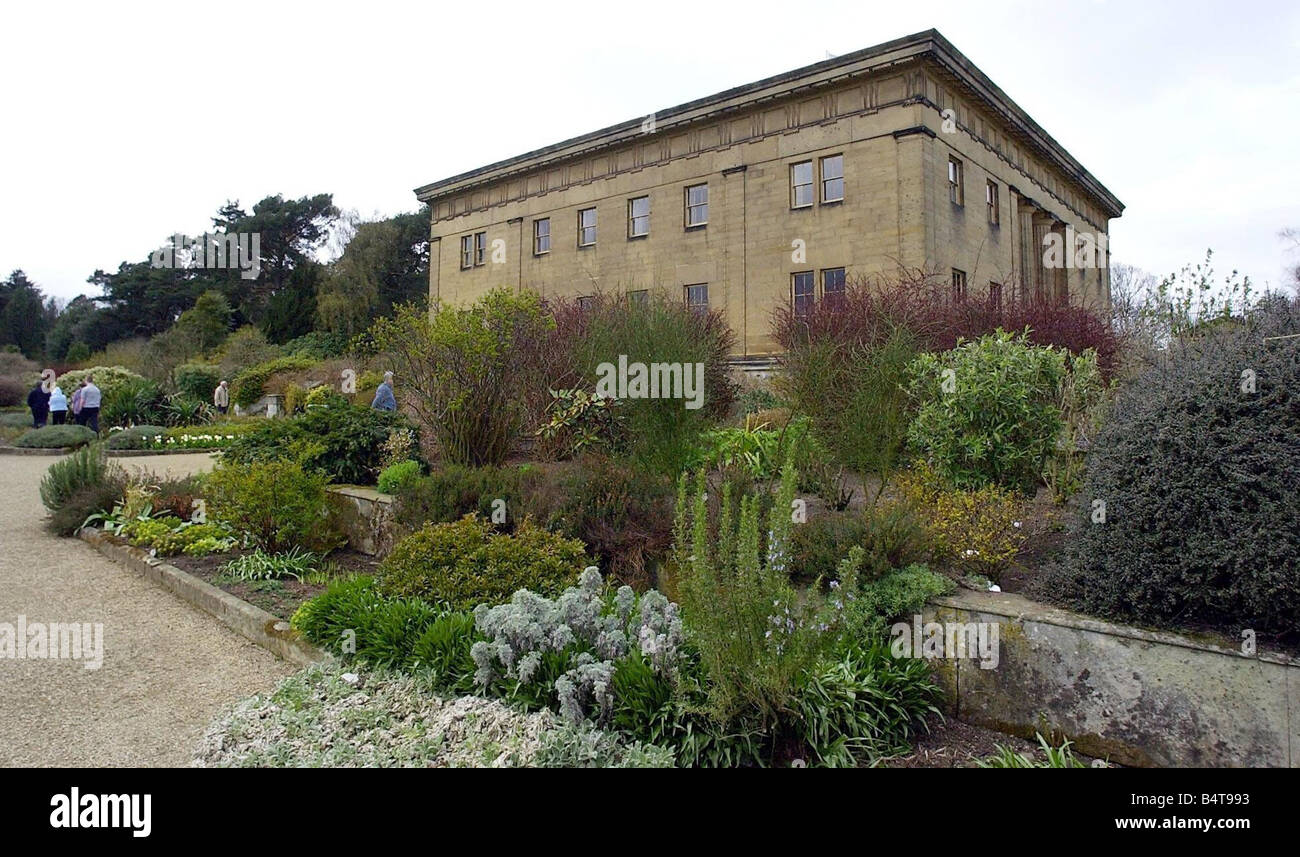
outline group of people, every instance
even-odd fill
[[[78,386],[70,400],[59,386],[51,383],[47,392],[46,381],[38,382],[29,393],[26,402],[32,413],[33,427],[40,428],[47,424],[62,425],[68,422],[68,411],[72,410],[74,422],[79,425],[84,425],[98,432],[102,392],[93,382],[93,376],[87,376]],[[377,390],[371,407],[380,410],[395,411],[397,406],[392,386],[394,374],[387,372]],[[225,415],[229,409],[229,391],[227,382],[223,380],[214,390],[213,403],[218,413]]]
[[[72,412],[75,423],[99,432],[99,415],[102,399],[102,391],[93,383],[93,376],[87,376],[77,387],[70,399],[57,384],[50,383],[47,391],[46,381],[38,382],[28,394],[27,403],[32,415],[34,429],[43,427],[48,423],[55,425],[65,425],[68,421],[68,411]]]

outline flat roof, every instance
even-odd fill
[[[679,126],[710,116],[795,94],[810,88],[866,74],[880,68],[920,58],[932,59],[964,88],[1018,130],[1028,144],[1086,190],[1107,210],[1109,217],[1120,217],[1125,205],[981,71],[934,28],[848,54],[842,55],[652,113],[657,129]],[[629,142],[642,136],[642,116],[415,188],[415,194],[421,202],[538,169],[563,160]]]

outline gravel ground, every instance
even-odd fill
[[[0,766],[182,766],[189,763],[206,726],[227,706],[247,696],[269,690],[295,668],[223,627],[220,622],[113,562],[79,540],[58,538],[45,532],[38,485],[53,456],[0,456],[0,609],[0,622],[16,625],[21,614],[30,622],[103,623],[103,667],[89,671],[77,660],[10,660],[0,649]],[[123,466],[179,475],[211,466],[207,453],[117,459]]]

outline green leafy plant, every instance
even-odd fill
[[[80,448],[97,440],[97,434],[87,427],[78,425],[52,425],[27,431],[16,440],[14,445],[21,448],[57,449],[62,448]]]
[[[165,426],[151,425],[138,425],[115,431],[111,431],[105,443],[108,449],[144,449],[153,448],[156,444],[154,438],[162,436],[167,430]]]
[[[318,361],[306,357],[294,356],[285,356],[274,358],[244,369],[236,375],[231,386],[233,403],[245,408],[253,406],[265,393],[265,385],[272,375],[289,370],[302,370],[312,368]]]
[[[381,592],[388,596],[413,597],[444,603],[455,609],[467,609],[481,603],[495,604],[506,599],[517,589],[525,588],[542,593],[558,593],[587,563],[583,543],[554,535],[526,521],[512,534],[495,533],[490,523],[471,515],[456,522],[428,525],[399,542],[381,564],[377,578]]]
[[[910,471],[900,482],[900,491],[906,502],[923,515],[934,558],[949,560],[965,571],[986,576],[995,581],[1010,562],[1019,554],[1027,535],[1023,522],[1026,510],[1023,499],[1015,492],[991,484],[970,490],[950,489],[934,471],[922,464]]]
[[[70,535],[80,528],[91,515],[111,510],[123,497],[127,486],[127,477],[122,469],[109,462],[99,444],[91,444],[52,464],[43,478],[40,487],[40,496],[43,504],[51,514],[49,528],[60,535]]]
[[[1028,491],[1037,482],[1063,428],[1057,400],[1065,369],[1065,350],[1030,345],[1027,335],[999,331],[940,354],[921,354],[910,364],[910,394],[918,409],[907,433],[913,446],[941,477],[958,488],[977,488],[992,484]]]
[[[605,452],[615,451],[622,446],[624,429],[620,421],[619,400],[596,396],[583,389],[549,390],[552,400],[548,413],[549,419],[535,431],[535,436],[542,440],[545,448],[558,458],[574,458],[587,451],[597,450]]]
[[[200,402],[211,401],[215,390],[222,379],[221,371],[219,366],[200,363],[188,363],[177,366],[173,371],[173,382],[178,392],[188,398]]]
[[[162,421],[165,414],[164,397],[161,387],[154,381],[144,378],[128,378],[103,390],[100,419],[105,426],[125,426],[141,424],[155,424]]]
[[[324,476],[287,461],[279,460],[252,463],[247,465],[220,464],[206,479],[206,488],[211,501],[209,505],[211,515],[247,536],[258,546],[269,552],[278,553],[297,545],[323,554],[336,546],[343,540],[328,520]]]
[[[406,460],[390,465],[380,472],[377,483],[378,490],[384,493],[393,494],[406,484],[419,476],[421,472],[421,466],[418,461]]]
[[[1005,745],[998,744],[996,753],[988,758],[976,760],[977,766],[983,768],[1084,768],[1089,767],[1072,753],[1072,741],[1066,740],[1058,747],[1053,746],[1039,733],[1035,734],[1044,757],[1043,759],[1032,758],[1020,753]]]
[[[295,546],[287,551],[275,554],[258,549],[242,555],[223,565],[222,572],[235,579],[243,581],[256,580],[276,580],[290,577],[301,581],[319,565],[320,558],[314,553]]]

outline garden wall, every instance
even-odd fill
[[[401,534],[397,525],[392,519],[392,496],[371,488],[343,485],[328,488],[328,496],[331,507],[348,538],[348,546],[353,550],[372,556],[382,556],[387,554]]]
[[[996,669],[982,669],[974,659],[935,660],[948,691],[952,713],[963,721],[1030,738],[1038,731],[1071,738],[1080,752],[1135,766],[1300,767],[1300,660],[1263,652],[1249,655],[1223,644],[1101,621],[1004,593],[965,592],[933,601],[925,610],[925,621],[999,623],[1000,656]]]

